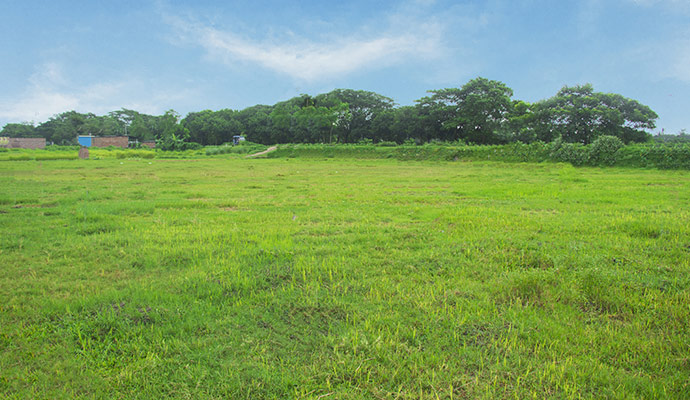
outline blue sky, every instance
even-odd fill
[[[257,104],[272,104],[306,92],[313,95],[339,88],[370,90],[391,97],[400,105],[410,105],[432,88],[459,87],[476,76],[502,81],[514,90],[514,98],[532,102],[551,97],[564,85],[592,83],[597,91],[619,93],[649,106],[661,116],[656,125],[671,134],[690,127],[690,0],[504,0],[470,1],[417,0],[403,1],[216,1],[130,0],[116,1],[6,1],[0,1],[0,127],[9,122],[43,122],[55,114],[70,110],[100,114],[125,107],[156,115],[172,108],[181,114],[208,109],[240,109]]]

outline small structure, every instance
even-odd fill
[[[233,135],[233,145],[237,145],[246,140],[244,136],[239,135],[235,135],[234,137]]]
[[[95,147],[107,147],[112,146],[124,148],[128,148],[129,138],[126,136],[105,136],[101,137],[93,137],[92,146]]]
[[[0,140],[0,147],[11,148],[36,149],[44,149],[46,146],[46,138],[13,138],[9,137],[7,138],[3,138],[3,140]]]
[[[92,142],[93,136],[89,135],[81,135],[77,138],[79,146],[85,147],[87,148],[92,146]]]
[[[78,138],[78,142],[80,146],[89,147],[107,147],[112,146],[124,148],[127,148],[129,144],[129,136],[101,136],[83,135],[79,135]]]

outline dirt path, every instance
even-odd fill
[[[257,153],[251,154],[246,156],[246,158],[250,158],[266,154],[273,151],[277,149],[277,146],[272,146],[265,150]]]

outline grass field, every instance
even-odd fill
[[[398,398],[458,399],[467,398],[688,398],[690,394],[690,171],[578,168],[563,164],[515,164],[480,162],[404,162],[389,160],[295,159],[219,159],[15,161],[0,163],[0,398],[302,398],[321,399]]]

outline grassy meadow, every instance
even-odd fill
[[[541,398],[684,399],[690,397],[690,172],[607,168],[575,168],[568,164],[373,160],[297,158],[247,159],[220,155],[214,158],[9,161],[0,163],[0,398],[209,398],[406,399]]]

